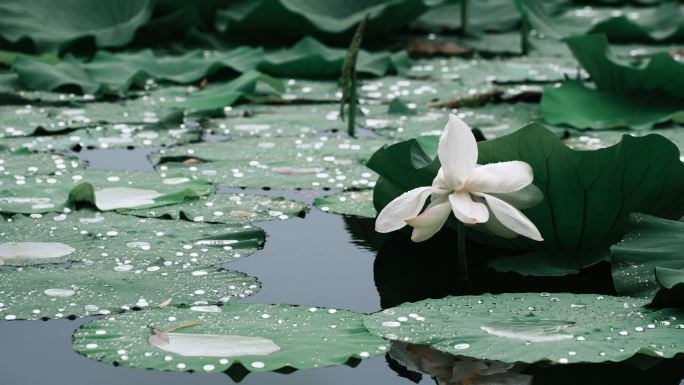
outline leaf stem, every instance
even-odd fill
[[[464,37],[467,33],[468,21],[468,6],[469,0],[461,0],[461,33]]]
[[[462,222],[458,221],[457,232],[457,241],[458,275],[458,279],[461,284],[461,287],[464,291],[467,287],[468,275],[468,265],[466,251],[466,230],[465,226]]]
[[[529,40],[530,27],[529,20],[523,16],[521,22],[520,33],[521,31],[521,50],[523,55],[528,55],[530,47]]]

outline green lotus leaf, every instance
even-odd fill
[[[190,110],[195,113],[200,115],[211,114],[215,111],[219,111],[223,112],[223,108],[231,106],[239,101],[257,96],[261,91],[258,86],[263,85],[270,92],[281,93],[285,91],[284,85],[281,80],[262,73],[255,70],[251,70],[226,83],[205,89],[189,96],[184,100],[168,104],[172,107],[185,110]]]
[[[151,80],[161,82],[184,84],[196,82],[224,70],[240,73],[246,72],[254,68],[263,56],[263,50],[246,47],[239,47],[227,52],[208,54],[199,50],[194,50],[178,56],[155,56],[151,50],[144,50],[132,53],[111,53],[104,51],[98,51],[90,62],[84,63],[68,56],[58,63],[51,64],[22,57],[16,59],[11,69],[19,75],[19,79],[28,89],[50,91],[69,87],[78,89],[84,93],[122,94],[132,88],[143,88],[146,82]]]
[[[681,41],[684,37],[684,14],[676,2],[667,1],[654,8],[623,8],[618,10],[609,8],[586,8],[582,9],[570,8],[563,14],[556,17],[552,16],[544,3],[531,0],[522,0],[521,3],[532,26],[545,36],[555,39],[560,39],[571,36],[590,34],[604,34],[610,41],[619,42],[648,42]]]
[[[684,99],[673,98],[670,94],[660,91],[607,91],[590,88],[579,82],[571,80],[566,82],[557,88],[549,88],[545,89],[541,107],[546,121],[552,124],[568,124],[579,129],[593,129],[597,130],[628,127],[635,130],[650,130],[654,124],[661,123],[672,120],[684,123]],[[569,104],[574,108],[568,108]]]
[[[252,137],[270,138],[279,137],[304,137],[309,136],[313,137],[341,131],[344,127],[344,123],[339,118],[339,105],[329,103],[327,104],[285,105],[281,106],[257,105],[246,105],[236,106],[223,117],[211,119],[204,125],[214,134],[225,136],[235,140]],[[292,85],[287,87],[299,87],[300,80],[291,80]]]
[[[301,78],[339,78],[347,50],[329,47],[310,37],[305,37],[292,47],[266,54],[263,61],[257,67],[260,71],[275,76]],[[375,76],[381,76],[391,73],[403,72],[409,65],[407,56],[405,52],[401,52],[394,54],[384,51],[372,52],[360,50],[356,70],[359,74],[367,74]]]
[[[82,317],[93,315],[117,313],[133,309],[163,306],[168,302],[175,306],[198,306],[202,309],[226,302],[234,298],[242,298],[258,291],[260,285],[256,278],[244,274],[210,266],[193,270],[177,266],[149,265],[147,269],[161,267],[156,271],[138,271],[120,272],[104,264],[87,265],[73,262],[69,268],[58,267],[50,268],[27,267],[20,270],[0,270],[0,289],[4,306],[0,307],[0,318],[5,320],[26,319],[52,319]]]
[[[611,248],[613,281],[618,294],[649,299],[654,299],[655,305],[664,305],[684,304],[684,259],[684,221],[674,221],[646,215],[633,215],[631,219],[630,230],[622,241]]]
[[[380,338],[371,334],[364,328],[361,315],[349,311],[311,307],[229,303],[210,312],[199,312],[188,309],[169,308],[131,313],[116,317],[100,319],[84,325],[74,334],[74,346],[77,351],[89,358],[124,366],[162,370],[208,372],[226,371],[234,365],[241,365],[248,371],[259,372],[283,369],[305,369],[345,364],[351,358],[362,359],[383,354],[389,345]]]
[[[471,230],[468,235],[483,243],[503,248],[529,252],[525,256],[494,260],[490,266],[503,271],[514,271],[525,274],[558,275],[576,271],[606,258],[609,247],[624,236],[628,215],[634,211],[674,219],[684,215],[684,166],[679,158],[679,151],[673,143],[658,135],[635,137],[625,135],[619,144],[593,151],[575,151],[565,146],[558,138],[542,125],[532,123],[516,132],[499,138],[478,143],[479,164],[517,160],[528,162],[534,170],[534,184],[544,192],[544,200],[537,206],[523,210],[540,231],[545,241],[535,242],[521,237],[506,239]],[[378,211],[400,194],[416,187],[430,185],[440,166],[438,161],[423,148],[436,148],[437,137],[422,137],[380,149],[369,161],[368,166],[380,175],[374,194],[374,205]],[[446,225],[455,226],[452,218]]]
[[[329,196],[314,199],[314,205],[323,211],[346,215],[374,218],[377,214],[373,205],[373,190],[363,190],[357,191],[354,190],[337,193]]]
[[[129,271],[156,264],[159,258],[174,265],[182,264],[186,268],[211,265],[227,262],[255,252],[263,243],[265,236],[262,230],[237,221],[229,225],[210,225],[185,221],[173,221],[122,215],[109,212],[103,213],[79,210],[68,214],[34,214],[30,217],[17,215],[3,221],[0,225],[4,243],[0,244],[0,257],[6,265],[18,266],[68,262],[81,262],[87,265],[102,264],[112,271]]]
[[[504,0],[481,0],[479,1],[473,1],[468,4],[468,24],[469,32],[502,32],[514,29],[520,22],[521,18],[514,1]],[[412,26],[420,29],[437,32],[448,30],[461,30],[461,7],[460,0],[457,1],[439,1],[432,5],[430,9],[414,22]]]
[[[670,358],[682,353],[682,346],[677,342],[683,326],[681,319],[684,314],[681,309],[666,309],[654,311],[641,307],[642,303],[627,297],[615,297],[590,294],[548,293],[506,293],[508,294],[452,297],[403,304],[365,317],[364,324],[370,332],[388,339],[430,346],[443,352],[462,356],[507,362],[541,363],[546,362],[563,364],[572,363],[620,362],[640,355],[645,356]]]
[[[653,55],[647,63],[637,67],[625,64],[611,57],[605,37],[597,35],[588,35],[565,39],[567,44],[596,85],[596,89],[589,88],[575,81],[568,81],[558,88],[547,88],[544,92],[541,103],[542,112],[546,121],[553,124],[565,124],[584,129],[628,128],[649,129],[655,124],[670,120],[684,122],[684,64],[677,62],[665,53]]]
[[[369,38],[382,36],[400,29],[421,15],[426,8],[424,0],[357,0],[341,2],[332,0],[323,1],[301,0],[243,0],[228,3],[224,8],[219,10],[217,16],[217,27],[232,35],[239,33],[251,36],[276,36],[280,38],[310,36],[329,41],[348,43],[361,20],[368,14],[369,20],[365,35]]]
[[[144,129],[169,130],[178,129],[183,122],[183,114],[177,111],[173,111],[166,100],[178,97],[187,97],[187,92],[177,95],[174,88],[164,89],[168,95],[161,95],[157,98],[140,98],[118,103],[105,103],[97,102],[77,103],[61,106],[24,104],[20,106],[12,105],[0,106],[0,126],[2,130],[0,137],[11,138],[30,136],[65,134],[75,130],[89,128],[93,131],[100,131],[106,129],[105,125],[114,125],[113,129],[121,131],[122,135],[134,130]]]
[[[152,147],[165,147],[196,142],[201,138],[202,130],[188,126],[175,128],[159,129],[149,125],[113,124],[115,125],[100,125],[95,127],[79,129],[63,134],[44,136],[35,136],[8,138],[2,138],[2,144],[13,150],[25,149],[32,151],[62,151],[86,149],[110,149]]]
[[[183,175],[189,178],[202,177],[222,186],[261,188],[265,187],[278,188],[316,188],[373,187],[374,174],[364,166],[365,161],[383,142],[368,138],[353,139],[322,136],[306,138],[255,138],[218,142],[208,142],[164,149],[150,156],[163,177],[174,174]]]
[[[243,224],[267,221],[277,219],[281,220],[304,215],[307,210],[307,204],[278,197],[272,197],[240,193],[236,194],[219,193],[219,194],[201,197],[199,199],[172,205],[147,209],[137,209],[119,210],[119,212],[143,217],[183,219],[199,222],[236,224]]]
[[[40,175],[50,175],[55,174],[59,175],[84,168],[84,162],[75,157],[44,153],[32,153],[26,150],[19,150],[17,151],[0,151],[0,174],[4,176],[21,177]]]
[[[70,0],[58,3],[47,0],[36,0],[24,1],[8,0],[0,4],[0,35],[4,40],[15,43],[29,42],[37,52],[59,51],[80,40],[91,39],[98,47],[119,47],[131,42],[137,29],[149,21],[153,10],[154,1],[148,0],[107,0],[95,6],[88,0]]]
[[[149,208],[179,203],[213,193],[214,187],[205,180],[173,175],[163,178],[154,173],[118,171],[103,171],[85,170],[77,173],[51,176],[0,177],[0,212],[9,213],[29,213],[58,212],[78,204],[90,204],[103,211],[136,208]]]

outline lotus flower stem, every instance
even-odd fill
[[[468,276],[468,265],[466,251],[466,230],[465,226],[462,222],[458,221],[457,232],[457,241],[458,275],[458,280],[462,283],[462,287],[464,290],[467,286]]]
[[[469,0],[461,0],[461,34],[465,36],[467,34],[468,20],[468,6]]]
[[[521,30],[520,28],[521,36],[521,51],[523,55],[527,55],[530,49],[529,38],[530,29],[529,20],[524,16],[521,21]]]
[[[342,67],[340,83],[342,90],[342,95],[340,109],[340,118],[344,121],[345,104],[347,109],[347,127],[349,136],[353,137],[355,136],[357,100],[356,63],[368,20],[367,14],[358,27],[353,37],[349,47]]]

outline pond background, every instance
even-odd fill
[[[264,229],[268,235],[265,247],[253,255],[225,264],[231,268],[258,277],[263,286],[259,292],[239,301],[245,303],[283,303],[331,307],[369,313],[403,302],[447,295],[456,291],[455,282],[448,279],[455,267],[447,249],[438,240],[418,254],[403,238],[395,238],[386,243],[380,255],[378,246],[385,240],[359,236],[372,234],[372,220],[334,215],[312,208],[306,217],[255,224]],[[0,322],[0,385],[52,384],[91,385],[141,385],[230,384],[236,382],[224,373],[209,374],[166,372],[119,367],[84,358],[73,350],[71,338],[73,330],[97,317],[87,317],[74,320],[24,321]],[[275,373],[251,373],[244,378],[236,378],[240,384],[251,385],[271,384],[296,385],[367,385],[436,384],[430,377],[407,371],[393,360],[383,356],[361,361],[355,368],[346,365],[298,371],[289,374]],[[529,368],[537,374],[533,384],[592,384],[619,383],[684,384],[684,372],[681,359],[675,359],[651,370],[639,371],[625,364],[575,365],[553,368]],[[90,169],[150,171],[152,167],[146,157],[153,149],[135,150],[104,150],[84,151],[75,155],[89,161]],[[239,190],[296,199],[311,204],[315,196],[331,193],[327,191]],[[427,271],[438,274],[426,280]],[[415,263],[414,268],[407,268],[406,263]],[[662,380],[653,383],[655,374]],[[435,269],[435,263],[442,265],[443,269]],[[590,293],[594,287],[584,287]]]

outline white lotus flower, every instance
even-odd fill
[[[533,183],[533,170],[527,162],[513,161],[481,165],[477,165],[478,150],[475,138],[470,128],[460,119],[451,114],[439,141],[438,156],[442,166],[431,186],[421,187],[409,191],[401,195],[388,204],[379,214],[376,220],[376,231],[383,233],[391,232],[402,228],[408,224],[414,228],[411,239],[416,242],[427,240],[440,230],[452,211],[458,220],[467,225],[484,224],[492,233],[511,239],[519,234],[537,241],[543,241],[542,236],[534,224],[518,210],[534,206],[544,198],[542,193]],[[425,211],[420,214],[429,197],[430,202]]]

